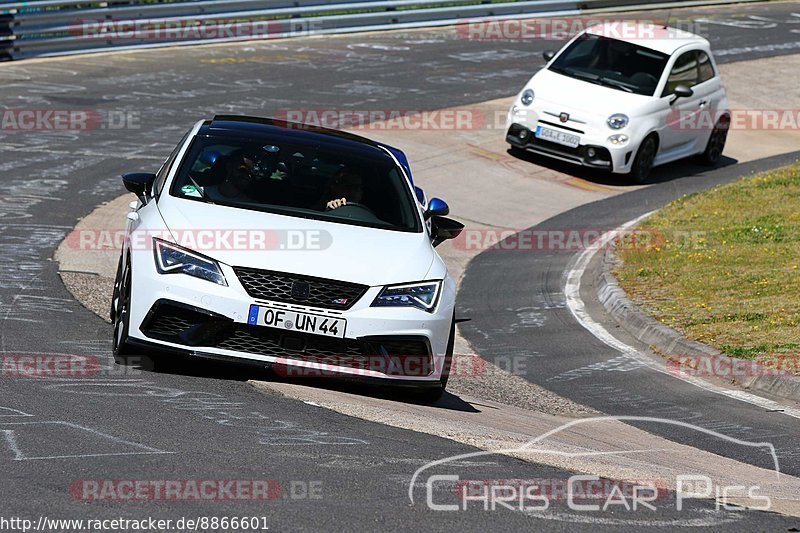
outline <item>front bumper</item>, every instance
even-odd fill
[[[130,337],[132,344],[143,343],[170,351],[219,358],[233,358],[280,368],[289,377],[356,377],[363,379],[438,384],[444,367],[454,306],[455,288],[451,278],[445,278],[436,310],[431,314],[414,308],[378,308],[369,306],[382,287],[371,287],[347,310],[325,309],[254,298],[248,294],[231,266],[221,264],[228,286],[223,286],[182,274],[158,274],[151,253],[133,253]],[[249,309],[252,304],[262,305],[345,319],[347,323],[344,339],[248,324]]]
[[[228,356],[196,349],[178,348],[147,340],[129,339],[128,343],[135,352],[140,353],[139,364],[146,367],[148,363],[148,353],[156,352],[160,354],[167,354],[173,357],[180,357],[190,360],[195,359],[205,361],[213,361],[246,366],[255,370],[271,370],[280,376],[282,374],[292,377],[293,371],[289,369],[281,369],[279,364]],[[429,380],[423,381],[383,377],[379,378],[359,376],[338,373],[334,376],[340,381],[352,381],[360,385],[390,386],[401,388],[405,387],[417,390],[438,387],[441,383],[437,380]],[[325,372],[318,372],[322,376],[328,377]],[[309,375],[309,379],[320,376]]]
[[[630,140],[624,145],[613,145],[607,140],[611,133],[604,137],[586,132],[564,127],[552,122],[541,123],[544,127],[574,135],[579,135],[581,144],[575,148],[537,138],[534,133],[539,122],[531,128],[516,122],[511,124],[506,134],[506,141],[512,146],[535,153],[571,163],[618,173],[629,173],[635,151]]]

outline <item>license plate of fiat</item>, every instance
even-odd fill
[[[540,139],[552,142],[574,148],[580,145],[580,137],[578,136],[540,126],[536,127],[535,136]]]

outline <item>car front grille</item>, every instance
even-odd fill
[[[365,371],[368,370],[396,376],[411,376],[422,377],[430,375],[434,369],[434,363],[427,342],[421,339],[402,339],[382,338],[357,340],[329,338],[315,335],[285,333],[281,330],[259,326],[237,324],[231,336],[214,347],[225,349],[311,363],[322,364]],[[324,372],[288,371],[291,375],[313,377],[324,374]]]
[[[393,336],[363,337],[356,339],[341,339],[235,322],[227,318],[171,301],[159,300],[149,312],[142,325],[142,331],[149,337],[186,346],[201,351],[203,347],[230,350],[238,352],[361,370],[371,370],[394,376],[407,376],[422,377],[430,375],[435,368],[429,341],[423,336]],[[316,374],[297,373],[299,376]]]
[[[234,271],[247,292],[252,297],[261,299],[328,309],[346,310],[350,308],[365,294],[369,287],[364,285],[313,277],[256,269],[240,267],[235,267]]]
[[[558,153],[562,155],[574,157],[579,160],[580,156],[580,151],[579,147],[572,147],[566,146],[546,140],[540,139],[532,136],[529,141],[529,144],[538,147],[545,149],[552,152]]]
[[[230,337],[216,345],[217,348],[225,349],[261,355],[355,368],[367,368],[369,364],[369,355],[365,354],[360,342],[309,335],[286,335],[280,330],[265,327],[244,325],[238,325]]]
[[[556,157],[591,167],[612,170],[612,159],[609,151],[606,147],[591,145],[580,145],[576,147],[571,147],[535,137],[534,131],[522,125],[515,123],[510,126],[506,136],[506,141],[513,146],[543,154]],[[594,155],[590,157],[588,153],[589,148],[594,150]]]

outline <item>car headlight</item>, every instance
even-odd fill
[[[614,145],[622,145],[628,142],[629,138],[626,134],[616,134],[608,137],[608,142]]]
[[[607,120],[607,123],[610,128],[616,130],[621,129],[628,125],[629,119],[627,115],[619,113],[611,115]]]
[[[200,278],[227,287],[227,283],[218,263],[214,260],[203,256],[169,242],[153,238],[155,260],[157,271],[161,274],[181,273]]]
[[[433,312],[438,300],[442,281],[434,281],[390,286],[384,287],[372,303],[371,307],[415,307],[424,311]]]
[[[530,105],[533,101],[535,97],[535,92],[531,89],[527,89],[523,91],[523,92],[520,98],[521,103],[526,106]]]
[[[519,122],[527,120],[535,120],[536,115],[534,111],[529,108],[521,107],[515,104],[510,108],[511,118],[513,122]]]

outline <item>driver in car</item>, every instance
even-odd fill
[[[353,203],[357,203],[361,202],[363,195],[363,183],[360,175],[350,170],[344,168],[339,170],[329,188],[326,198],[331,198],[325,205],[326,209],[331,210],[347,205],[348,202]]]
[[[230,198],[241,196],[250,186],[252,182],[252,178],[251,174],[255,165],[253,159],[243,152],[238,152],[231,155],[225,164],[223,171],[224,181],[218,186],[218,190],[221,195]]]

